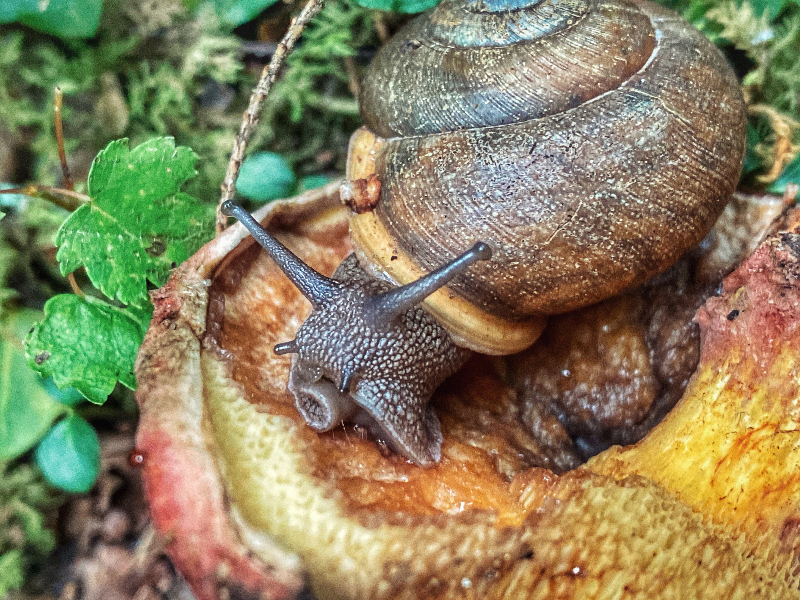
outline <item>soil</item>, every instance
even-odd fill
[[[50,600],[193,600],[194,596],[163,550],[165,542],[151,527],[143,486],[134,445],[134,426],[129,423],[120,423],[112,430],[100,431],[102,452],[101,469],[96,485],[88,494],[73,497],[60,508],[57,517],[58,547],[38,573],[29,579],[24,590],[12,595],[11,600]]]

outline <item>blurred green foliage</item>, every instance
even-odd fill
[[[43,2],[36,0],[4,0],[0,5],[0,23],[19,22],[43,32],[51,34],[61,38],[88,38],[93,37],[97,29],[102,6],[102,0],[50,0]]]
[[[330,168],[343,173],[349,135],[360,125],[358,103],[353,94],[368,58],[379,44],[375,28],[375,20],[381,18],[373,11],[359,6],[352,0],[329,1],[304,32],[302,42],[287,59],[283,75],[276,83],[264,106],[261,122],[254,138],[251,148],[265,147],[284,155],[300,176]]]
[[[271,41],[244,48],[242,41],[208,1],[189,10],[182,1],[107,0],[96,36],[90,41],[57,39],[17,25],[0,26],[0,151],[23,147],[31,150],[30,165],[18,165],[11,174],[0,173],[0,179],[58,185],[60,172],[52,120],[53,88],[57,86],[64,92],[64,122],[67,157],[78,181],[85,180],[90,160],[111,138],[128,137],[134,146],[154,136],[170,135],[199,154],[198,176],[186,191],[204,201],[216,201],[232,144],[251,90],[260,69],[254,60],[268,61]],[[283,154],[298,175],[342,169],[349,133],[359,125],[357,103],[350,90],[376,43],[372,11],[346,0],[329,2],[305,34],[263,110],[261,124],[248,151],[269,150]],[[272,19],[281,23],[291,13],[292,7],[274,6]]]
[[[45,515],[61,501],[61,496],[47,486],[40,472],[33,466],[16,462],[0,461],[0,597],[5,598],[9,591],[17,588],[22,584],[28,568],[37,561],[41,561],[55,546],[55,538]]]

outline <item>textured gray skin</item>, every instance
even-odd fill
[[[470,353],[454,344],[448,334],[431,316],[417,305],[388,322],[372,323],[365,308],[369,298],[392,289],[391,284],[371,278],[359,265],[354,255],[349,255],[332,276],[339,288],[330,300],[315,308],[296,335],[296,353],[293,357],[289,387],[296,400],[296,407],[309,425],[320,431],[326,431],[346,421],[363,424],[394,450],[421,466],[431,466],[440,460],[442,437],[438,419],[428,404],[435,389],[464,363]]]
[[[241,222],[312,305],[312,313],[298,331],[295,340],[275,345],[276,354],[294,353],[288,387],[295,397],[297,408],[309,425],[320,431],[326,431],[346,421],[363,424],[394,450],[421,466],[429,466],[440,460],[442,436],[438,419],[428,404],[434,390],[468,358],[470,352],[455,345],[446,331],[417,304],[475,262],[492,258],[492,249],[481,241],[455,259],[416,281],[397,288],[367,275],[352,254],[344,260],[331,278],[325,277],[307,265],[270,234],[245,210],[233,201],[226,201],[221,207],[223,214],[237,218]]]

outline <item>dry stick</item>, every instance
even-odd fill
[[[373,22],[381,44],[385,44],[390,39],[391,35],[385,21],[383,12],[379,11],[373,11]]]
[[[64,189],[74,190],[74,183],[72,179],[66,159],[66,155],[64,145],[62,113],[63,95],[59,87],[54,87],[54,123],[58,152],[62,169]]]
[[[348,76],[348,86],[350,91],[355,98],[360,98],[360,83],[357,72],[355,61],[352,56],[346,56],[344,59],[345,68]]]
[[[62,169],[63,181],[64,188],[70,192],[74,192],[74,183],[72,179],[66,158],[63,131],[63,93],[57,85],[54,89],[54,125],[58,152]],[[67,273],[67,279],[71,288],[76,295],[82,299],[86,296],[77,281],[74,272]]]
[[[216,230],[219,234],[226,226],[228,218],[221,213],[221,207],[223,203],[234,198],[236,189],[235,183],[239,173],[246,145],[258,122],[258,115],[262,103],[268,94],[286,57],[290,53],[305,27],[310,21],[323,7],[324,0],[308,0],[300,13],[292,22],[288,30],[278,45],[269,63],[263,70],[257,86],[251,95],[249,104],[243,116],[241,128],[235,139],[226,175],[221,188],[222,192],[216,215]]]
[[[69,272],[66,277],[73,292],[76,295],[81,299],[85,298],[85,294],[80,286],[76,280],[74,272]]]
[[[18,193],[44,199],[71,212],[90,200],[88,196],[74,191],[74,184],[66,160],[64,144],[62,115],[63,95],[59,87],[54,87],[54,125],[58,152],[61,164],[64,182],[64,188],[33,184],[27,186],[0,191],[7,194]]]

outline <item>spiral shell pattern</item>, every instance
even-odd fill
[[[480,239],[493,247],[495,259],[475,266],[449,288],[489,313],[515,319],[567,311],[605,298],[661,272],[702,239],[722,210],[738,182],[744,151],[745,123],[744,102],[735,76],[718,49],[675,13],[649,3],[605,0],[544,0],[510,8],[495,6],[496,0],[475,0],[464,5],[446,0],[436,10],[413,21],[382,48],[365,77],[362,96],[363,118],[371,132],[388,139],[376,157],[376,172],[383,186],[374,216],[392,239],[393,252],[408,254],[422,270],[432,270]],[[394,258],[362,247],[358,253],[384,265]]]

